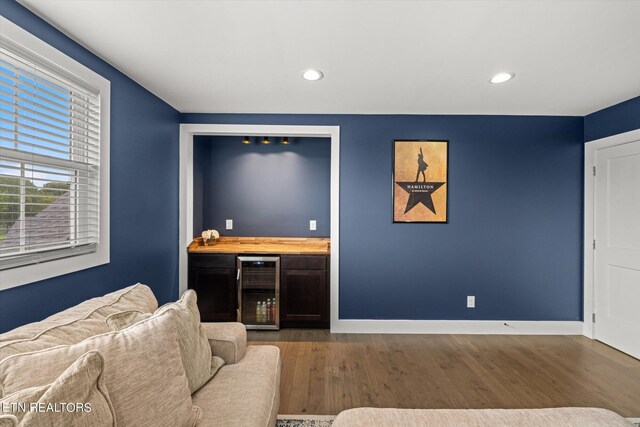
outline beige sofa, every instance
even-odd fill
[[[385,408],[357,408],[340,412],[331,427],[447,427],[452,426],[499,427],[517,426],[524,427],[634,427],[634,424],[612,411],[596,408],[556,408],[534,409],[407,409]]]
[[[224,364],[212,378],[190,396],[198,420],[191,425],[204,426],[274,426],[279,404],[280,360],[279,349],[274,346],[246,346],[246,331],[243,325],[238,323],[202,323],[200,333],[206,334],[212,355],[224,359]],[[138,284],[133,286],[90,300],[38,322],[26,325],[0,335],[0,364],[9,365],[17,358],[48,351],[52,348],[74,345],[104,335],[117,334],[106,324],[106,319],[115,313],[129,312],[152,313],[159,307],[150,287]],[[162,360],[162,351],[155,350],[150,360]],[[152,331],[139,339],[145,340],[157,340]],[[189,390],[183,369],[182,376],[188,399]],[[127,427],[121,422],[113,422],[120,427]],[[114,363],[105,357],[105,364]],[[2,399],[2,386],[0,382],[0,399]],[[112,400],[115,400],[114,392],[110,391]],[[178,336],[174,326],[174,336]]]

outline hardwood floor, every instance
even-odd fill
[[[331,334],[325,330],[304,330],[287,329],[280,331],[253,331],[249,333],[250,344],[275,344],[281,349],[282,362],[280,414],[336,414],[345,409],[356,407],[440,408],[525,408],[578,406],[607,408],[627,417],[640,417],[640,361],[596,341],[580,336],[421,335]]]

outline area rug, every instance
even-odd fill
[[[278,415],[277,418],[276,427],[330,427],[335,419],[335,416],[312,415]],[[640,427],[640,418],[626,418],[637,426]]]
[[[336,416],[318,415],[277,415],[276,427],[330,427]]]

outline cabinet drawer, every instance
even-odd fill
[[[207,254],[189,254],[189,268],[226,268],[235,269],[236,265],[236,256],[232,254],[231,255]]]
[[[291,270],[325,270],[327,267],[327,256],[304,256],[281,256],[281,268]]]

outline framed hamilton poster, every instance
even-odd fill
[[[393,181],[393,222],[411,222],[448,223],[448,140],[394,140]]]

